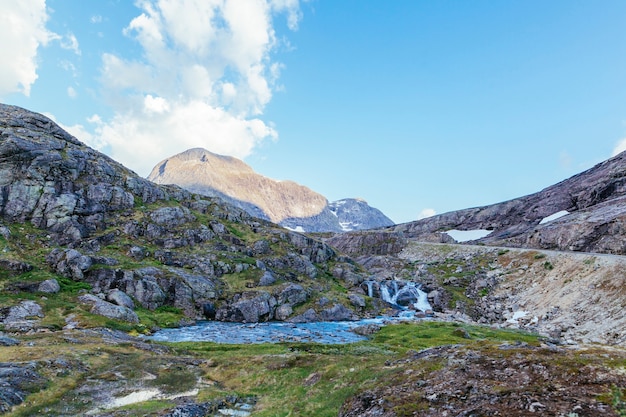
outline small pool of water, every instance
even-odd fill
[[[300,323],[270,322],[249,324],[212,321],[203,321],[191,326],[171,329],[162,329],[145,338],[152,340],[170,342],[202,341],[231,344],[271,343],[288,342],[307,342],[329,344],[341,344],[359,342],[367,338],[351,331],[356,327],[368,324],[377,324],[381,325],[390,321],[413,320],[412,317],[404,317],[385,317],[355,321]]]

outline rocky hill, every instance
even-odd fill
[[[446,232],[452,230],[483,230],[491,233],[475,242],[493,245],[621,254],[626,254],[626,181],[626,153],[622,153],[590,169],[534,194],[496,204],[451,212],[396,226],[392,229],[401,232],[407,237],[436,242],[455,241]]]
[[[59,300],[51,295],[44,301],[32,302],[32,294],[46,292],[57,294],[69,305],[76,304],[73,321],[90,321],[89,317],[103,316],[149,328],[154,322],[150,312],[167,311],[179,321],[212,318],[227,321],[346,319],[365,313],[362,301],[356,307],[349,297],[359,280],[345,281],[340,277],[350,270],[358,277],[356,267],[341,261],[334,249],[319,241],[256,218],[219,200],[199,196],[175,186],[161,186],[144,179],[102,154],[86,146],[45,117],[17,107],[2,105],[0,111],[0,283],[12,296],[3,300],[0,319],[5,328],[19,329],[42,325],[64,327],[67,317],[51,316],[50,307]],[[44,320],[24,320],[42,315]],[[324,296],[325,303],[317,303]]]
[[[249,166],[236,158],[214,154],[204,149],[197,148],[188,150],[158,163],[147,178],[157,184],[175,184],[192,192],[213,197],[218,197],[256,217],[262,218],[291,229],[306,232],[339,232],[353,230],[362,230],[393,225],[392,221],[381,212],[360,199],[346,199],[329,204],[324,196],[292,181],[277,181],[258,174]]]

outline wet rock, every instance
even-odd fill
[[[299,323],[306,323],[320,321],[320,318],[314,309],[308,309],[303,313],[297,316],[291,318],[287,320],[288,322]]]
[[[355,333],[362,336],[368,336],[376,333],[381,330],[381,326],[377,324],[371,323],[369,324],[368,324],[356,327],[352,330]]]
[[[323,310],[320,315],[321,319],[324,321],[340,321],[355,320],[359,317],[351,310],[341,304],[334,304],[331,308]]]
[[[231,304],[219,308],[216,313],[216,320],[225,321],[253,323],[261,321],[267,321],[274,317],[274,311],[276,304],[276,299],[266,292],[253,293],[243,294],[243,298]]]

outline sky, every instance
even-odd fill
[[[533,193],[582,171],[626,149],[626,2],[622,0],[393,0],[99,0],[0,0],[0,101],[46,114],[83,142],[111,156],[143,177],[161,160],[196,146],[242,159],[262,175],[279,180],[293,180],[326,196],[331,201],[349,197],[362,198],[398,223],[455,210],[491,204]]]

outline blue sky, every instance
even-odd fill
[[[162,159],[196,146],[245,159],[256,171],[271,178],[294,180],[334,200],[347,197],[362,197],[397,222],[412,221],[424,215],[489,204],[535,192],[590,167],[626,147],[626,1],[582,1],[492,1],[248,0],[146,0],[140,1],[0,0],[0,45],[6,58],[0,65],[0,100],[49,115],[84,142],[108,154],[143,176]]]

